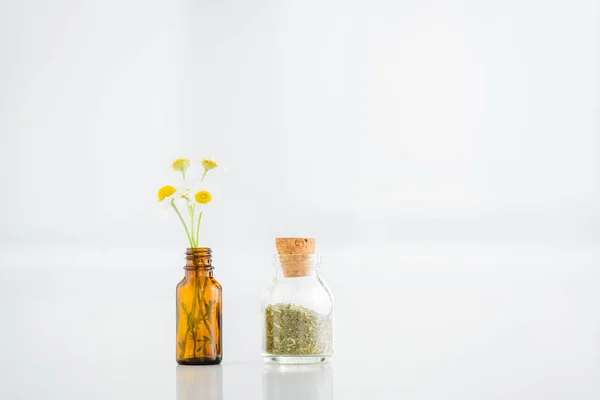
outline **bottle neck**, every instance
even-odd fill
[[[318,274],[318,269],[320,262],[320,258],[314,254],[290,255],[279,255],[275,256],[276,272],[276,279],[299,278],[316,277]]]
[[[185,276],[186,278],[197,277],[213,277],[213,270],[211,269],[188,268],[187,268],[186,266],[185,271]]]
[[[275,279],[280,280],[287,280],[301,278],[307,279],[308,278],[315,278],[318,276],[318,272],[316,268],[310,271],[304,271],[301,273],[291,273],[287,270],[281,267],[277,267],[275,275]]]
[[[214,268],[212,265],[211,248],[186,248],[186,264],[184,268],[186,277],[199,276],[203,276],[212,277]]]

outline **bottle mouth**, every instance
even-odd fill
[[[213,269],[212,264],[212,252],[210,248],[204,247],[198,248],[186,248],[186,265],[183,269]]]
[[[197,254],[208,255],[210,256],[212,252],[211,248],[205,247],[200,247],[196,248],[186,248],[186,255],[193,255]]]

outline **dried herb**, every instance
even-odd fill
[[[298,305],[287,303],[266,306],[266,348],[268,353],[282,355],[302,355],[325,354],[331,349],[332,325],[330,317]]]

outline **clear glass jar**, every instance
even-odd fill
[[[333,354],[333,299],[330,291],[319,275],[320,256],[313,254],[281,254],[275,256],[275,276],[268,288],[264,291],[262,299],[263,333],[263,357],[265,362],[280,364],[312,364],[325,362]]]

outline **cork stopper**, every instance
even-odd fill
[[[315,254],[315,238],[276,238],[276,246],[279,254]]]
[[[276,238],[276,245],[284,276],[287,277],[301,277],[310,275],[314,271],[315,265],[314,261],[315,247],[316,243],[314,238]]]

